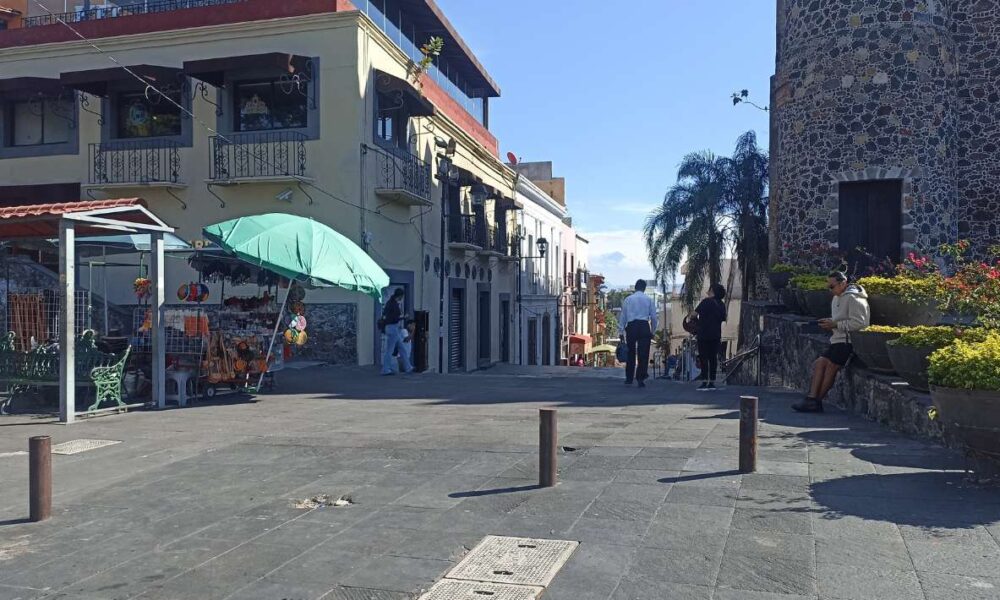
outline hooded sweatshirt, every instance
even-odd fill
[[[832,301],[832,318],[836,325],[836,329],[832,332],[831,343],[850,343],[850,333],[867,328],[870,324],[870,311],[867,292],[860,286],[856,284],[850,284],[845,292],[839,296],[835,296]]]

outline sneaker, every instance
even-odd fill
[[[631,380],[626,380],[625,383],[626,386],[628,386],[632,385],[633,381]]]
[[[709,390],[708,385],[710,385],[706,382],[703,382],[697,389],[696,391],[706,391],[708,388]]]
[[[646,386],[644,382],[644,380],[638,380],[638,387],[641,388],[645,388]]]
[[[822,402],[814,398],[806,397],[800,402],[792,405],[792,409],[797,412],[804,413],[823,413],[824,410]]]
[[[715,384],[710,382],[706,384],[705,389],[707,391],[715,391],[718,389],[715,385]]]

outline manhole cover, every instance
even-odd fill
[[[119,444],[122,441],[108,440],[84,439],[80,439],[58,444],[52,447],[52,454],[69,455],[85,452],[107,446]]]
[[[438,583],[428,592],[419,598],[422,600],[536,600],[543,591],[543,588],[523,586],[449,580],[446,579]]]
[[[447,575],[448,579],[547,587],[578,545],[578,542],[568,541],[488,536],[453,570]]]

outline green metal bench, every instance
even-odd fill
[[[0,400],[0,414],[4,411],[14,398],[25,394],[38,387],[59,387],[60,356],[58,350],[52,347],[42,346],[27,352],[16,350],[16,333],[10,332],[0,340],[0,383],[6,383],[10,388],[6,398]],[[119,355],[102,352],[96,347],[96,333],[87,329],[75,341],[75,373],[78,386],[94,387],[96,392],[94,403],[88,408],[89,412],[96,411],[104,401],[114,402],[118,408],[128,408],[122,398],[122,382],[131,346]]]

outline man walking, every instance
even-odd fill
[[[394,375],[399,367],[394,355],[397,351],[405,372],[409,373],[414,372],[407,347],[404,343],[404,339],[406,332],[403,327],[404,319],[402,304],[405,293],[402,288],[397,288],[384,306],[382,315],[381,324],[384,328],[385,342],[383,350],[382,375]]]
[[[619,333],[624,336],[628,349],[628,356],[626,366],[626,385],[631,385],[633,381],[637,381],[639,387],[645,387],[645,381],[648,377],[649,356],[653,333],[657,327],[657,316],[656,307],[653,299],[645,294],[647,284],[645,280],[638,280],[635,285],[635,292],[624,300],[619,321]]]

